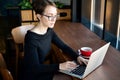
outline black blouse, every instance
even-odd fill
[[[69,47],[62,41],[60,39],[55,33],[52,28],[51,30],[50,28],[49,28],[46,34],[42,35],[29,31],[27,33],[25,37],[24,52],[24,62],[23,60],[24,65],[23,72],[24,70],[23,74],[24,72],[23,76],[24,74],[24,80],[52,80],[54,73],[55,71],[56,73],[59,69],[59,63],[57,64],[44,64],[45,59],[49,52],[51,48],[51,44],[53,43],[54,44],[64,52],[67,53],[71,56],[76,60],[76,59],[78,56],[75,51],[74,51]]]

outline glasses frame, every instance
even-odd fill
[[[46,17],[47,17],[49,21],[56,19],[60,17],[60,15],[58,14],[54,16],[50,16],[43,14],[42,15]]]

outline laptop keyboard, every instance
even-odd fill
[[[80,66],[80,65],[74,69],[69,73],[72,73],[77,75],[81,75],[85,72],[86,66]]]

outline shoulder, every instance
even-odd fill
[[[36,34],[32,32],[30,30],[28,31],[27,32],[25,36],[25,42],[35,42],[36,37],[37,38]]]
[[[48,28],[48,32],[54,34],[56,34],[54,30],[55,29]]]

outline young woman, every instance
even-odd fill
[[[74,51],[64,43],[63,43],[53,30],[54,25],[58,16],[57,9],[55,4],[49,0],[35,0],[33,3],[33,10],[34,10],[39,21],[37,25],[32,29],[28,31],[25,37],[24,54],[24,73],[24,80],[56,80],[55,74],[59,69],[64,70],[73,69],[78,65],[72,61],[67,61],[63,63],[53,64],[44,64],[44,62],[51,48],[51,44],[53,43],[54,44],[59,48],[66,53],[67,53],[71,56],[77,61],[81,64],[83,61],[86,65],[87,64],[87,60],[78,55],[76,55],[78,54]]]

